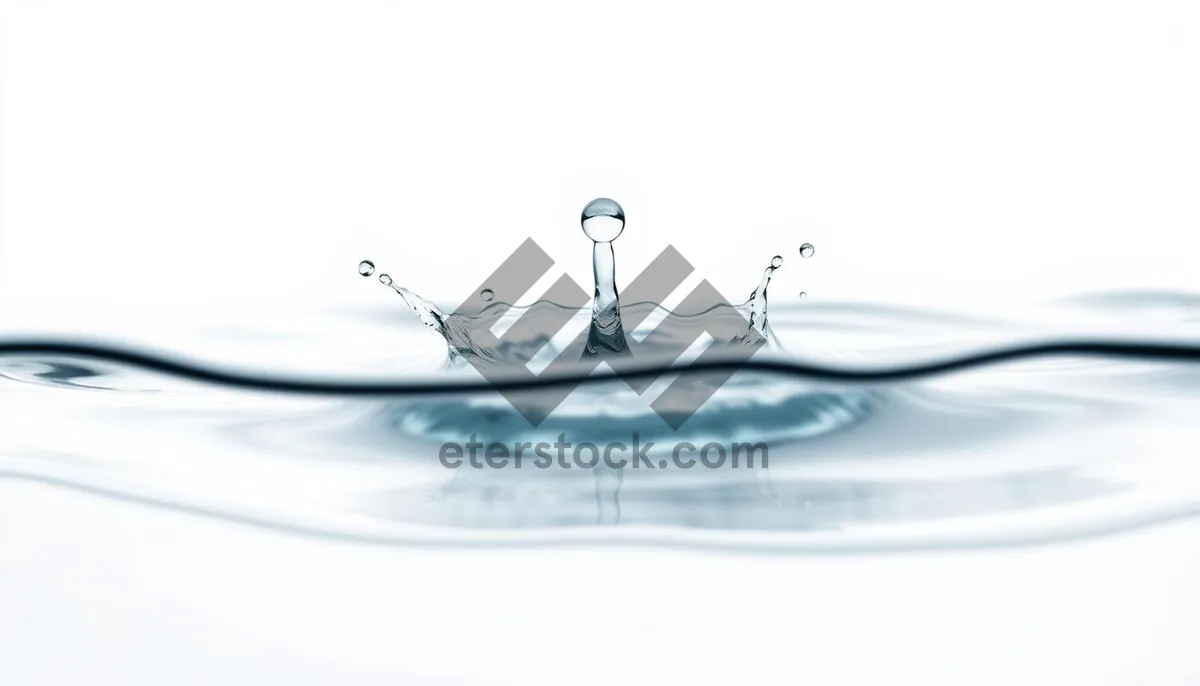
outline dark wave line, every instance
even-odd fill
[[[1072,341],[1034,343],[974,352],[932,361],[877,368],[847,368],[792,361],[751,359],[745,362],[718,360],[681,365],[652,365],[617,374],[611,371],[585,376],[575,374],[545,375],[532,379],[448,383],[425,381],[363,381],[262,375],[223,369],[210,365],[173,359],[168,356],[112,345],[49,340],[0,341],[0,357],[31,356],[64,356],[114,363],[200,382],[242,389],[284,393],[335,396],[373,396],[438,395],[496,390],[515,390],[600,383],[614,379],[656,378],[667,372],[694,371],[735,371],[739,369],[823,381],[866,383],[910,380],[1030,358],[1071,356],[1193,363],[1200,363],[1200,344],[1140,342]]]

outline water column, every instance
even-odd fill
[[[612,243],[623,231],[625,223],[624,211],[618,203],[608,198],[597,198],[586,205],[581,216],[581,223],[584,233],[594,242],[593,257],[595,292],[588,338],[584,355],[609,354],[629,354],[621,321],[619,300],[615,280],[615,259]]]

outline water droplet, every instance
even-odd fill
[[[364,260],[359,263],[358,268],[359,274],[365,277],[374,273],[375,265],[369,260]]]
[[[492,301],[494,297],[494,292],[490,289],[484,288],[480,293],[480,298],[486,302]]]
[[[385,274],[380,274],[379,278],[380,282],[387,286],[392,286],[392,279],[388,274],[384,273]]]
[[[807,293],[802,291],[803,292],[800,292],[798,297],[801,299],[803,299],[807,298]]]
[[[805,243],[800,246],[799,251],[801,256],[805,258],[811,257],[814,254],[815,250],[813,245],[809,243]]]
[[[778,268],[782,266],[783,260],[782,256],[777,255],[771,259],[771,264],[770,262],[772,268]]]
[[[584,233],[595,242],[610,242],[614,240],[622,233],[625,223],[625,217],[622,207],[616,202],[607,198],[597,198],[586,205],[581,215],[581,223]]]

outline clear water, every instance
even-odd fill
[[[580,387],[545,423],[534,430],[494,392],[448,393],[436,396],[339,398],[229,389],[81,355],[7,354],[0,365],[2,473],[7,478],[34,480],[103,495],[313,534],[404,543],[475,544],[611,541],[803,551],[808,550],[1018,544],[1091,535],[1177,518],[1200,510],[1200,466],[1189,448],[1200,438],[1195,390],[1200,367],[1171,361],[1081,357],[1032,358],[900,382],[840,384],[757,370],[740,373],[678,432],[666,426],[618,379]],[[857,304],[806,303],[771,309],[771,325],[782,347],[766,359],[806,358],[837,367],[865,368],[941,359],[957,352],[1033,338],[1045,321],[1000,321]],[[621,476],[580,469],[446,469],[437,462],[438,445],[473,431],[483,440],[516,441],[540,434],[598,441],[628,436],[632,429],[657,442],[762,440],[770,443],[770,469],[625,469]],[[384,310],[362,320],[360,335],[377,337],[404,354],[413,369],[387,376],[450,385],[475,373],[469,367],[446,370],[428,327]],[[1102,339],[1139,316],[1114,298],[1099,308],[1072,302],[1053,318]],[[1154,298],[1160,330],[1165,309],[1176,341],[1195,337],[1194,302]],[[396,355],[389,352],[371,366],[394,370]]]
[[[253,370],[180,365],[164,357],[84,344],[6,341],[0,348],[0,476],[260,526],[326,537],[394,544],[474,546],[614,543],[747,549],[789,553],[1021,545],[1069,540],[1166,522],[1200,512],[1200,463],[1189,448],[1198,443],[1200,298],[1171,293],[1112,293],[1048,304],[1044,310],[999,318],[878,305],[790,300],[767,307],[768,285],[783,259],[773,258],[745,303],[695,312],[665,310],[653,302],[619,302],[612,242],[624,228],[620,206],[602,204],[582,221],[597,251],[595,304],[564,318],[562,305],[547,301],[511,308],[486,289],[477,294],[487,304],[473,315],[450,314],[382,274],[378,276],[417,316],[403,315],[389,298],[354,320],[354,340],[380,341],[388,352],[362,361],[372,374],[316,378],[308,368],[283,377],[255,377]],[[741,317],[751,335],[770,342],[681,428],[672,430],[649,406],[662,379],[641,385],[602,374],[581,385],[536,428],[480,380],[469,359],[553,369],[560,359],[578,360],[601,349],[618,353],[625,335],[646,343],[640,363],[671,365],[675,357],[654,358],[720,317]],[[438,462],[439,445],[475,435],[480,442],[627,441],[632,433],[654,444],[646,467],[447,469]],[[767,442],[770,468],[679,468],[666,461],[669,446],[679,443]],[[519,319],[526,334],[497,349],[482,349],[469,335],[480,327],[506,328]],[[323,346],[345,345],[345,324],[323,328],[325,339],[291,338],[290,345],[311,347],[315,360]],[[1157,345],[1132,345],[1125,334],[1131,330],[1158,331]],[[1010,355],[987,352],[1046,340],[1066,341]],[[370,277],[376,266],[363,260],[358,273]]]

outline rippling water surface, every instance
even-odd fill
[[[6,411],[0,419],[0,475],[272,528],[397,545],[526,545],[609,542],[801,552],[1014,545],[1059,541],[1148,525],[1200,512],[1200,464],[1190,449],[1200,440],[1199,366],[1166,360],[1080,356],[1029,357],[898,382],[837,383],[766,371],[741,371],[677,432],[648,409],[653,389],[640,398],[618,379],[579,387],[543,424],[533,428],[494,391],[338,398],[227,388],[88,356],[20,354],[0,357],[0,390]],[[1099,294],[1056,304],[1035,312],[995,317],[782,298],[772,301],[771,327],[778,344],[761,359],[805,361],[839,368],[872,368],[932,361],[1006,344],[1064,339],[1161,341],[1199,344],[1200,301],[1178,293]],[[769,468],[561,468],[447,469],[438,462],[439,445],[475,434],[481,442],[627,441],[634,431],[654,444],[652,463],[677,443],[762,441],[769,445]],[[296,372],[310,375],[350,326],[356,339],[375,342],[354,378],[424,379],[447,383],[480,378],[471,367],[443,370],[438,338],[407,312],[382,310],[341,317],[326,335],[269,341],[315,363]],[[192,359],[212,359],[199,340]],[[229,340],[229,332],[213,331],[212,340]]]

